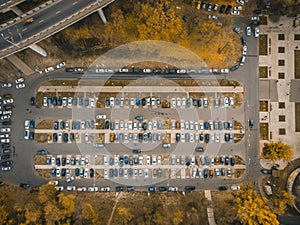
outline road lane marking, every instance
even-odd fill
[[[61,11],[57,11],[56,14],[62,13],[61,12]]]
[[[76,5],[78,2],[77,1],[72,4],[72,5]]]
[[[24,28],[23,30],[22,28],[22,31],[26,31],[27,29],[28,28]]]
[[[39,23],[41,23],[45,20],[40,20]]]

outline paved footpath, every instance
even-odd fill
[[[209,225],[216,225],[214,218],[214,215],[212,203],[211,191],[209,190],[205,190],[204,192],[205,196],[209,201],[210,203],[208,207],[207,206],[208,221]]]
[[[25,75],[29,75],[34,73],[34,71],[26,64],[19,58],[18,58],[15,54],[11,55],[5,58],[10,62],[16,67],[24,73]]]
[[[157,86],[124,86],[126,87],[120,86],[41,86],[38,90],[38,92],[95,92],[101,92],[105,93],[120,92],[131,92],[135,93],[144,92],[160,93],[165,92],[165,93],[184,92],[211,92],[216,93],[214,92],[227,93],[233,92],[235,93],[239,92],[240,93],[244,92],[244,88],[241,86],[235,86],[237,87],[231,86],[163,86],[165,87]]]

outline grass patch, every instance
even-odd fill
[[[48,179],[52,177],[51,172],[51,170],[49,169],[36,169],[36,170],[39,175],[40,176],[44,178],[47,178]]]
[[[294,53],[294,58],[295,64],[294,62],[295,67],[294,69],[295,79],[300,79],[300,63],[299,65],[300,57],[300,50],[295,50]]]
[[[234,172],[234,178],[239,178],[243,176],[245,172],[245,169],[235,169]]]
[[[260,123],[260,139],[262,140],[266,140],[270,139],[268,137],[269,132],[269,128],[268,123]]]
[[[41,122],[36,125],[36,129],[51,129],[53,128],[53,124],[54,120],[42,120]]]
[[[244,134],[240,133],[242,134],[236,134],[232,135],[234,136],[234,143],[238,143],[240,140],[241,142],[241,140],[244,136]]]
[[[267,21],[268,17],[266,16],[260,16],[259,19],[260,25],[267,25],[268,23],[268,19]]]
[[[78,80],[50,80],[52,81],[48,81],[48,82],[43,84],[43,86],[51,85],[52,86],[76,86],[81,82]]]
[[[34,164],[37,165],[46,165],[46,160],[47,156],[45,155],[35,155],[34,160]]]
[[[268,49],[267,42],[268,36],[266,35],[260,35],[259,38],[259,55],[268,55]]]
[[[262,66],[264,67],[259,67],[259,78],[268,78],[268,67],[266,66]]]
[[[268,112],[268,101],[260,101],[260,111],[264,112]]]
[[[295,103],[295,130],[296,132],[300,132],[300,103]]]
[[[244,158],[243,160],[240,156],[236,155],[234,156],[235,160],[235,163],[238,164],[245,165],[245,163]]]
[[[44,143],[48,141],[49,139],[49,134],[47,133],[35,133],[35,141],[40,143]]]

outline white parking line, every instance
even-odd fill
[[[44,21],[44,20],[40,20],[39,23],[45,22]]]
[[[58,14],[62,11],[57,11],[56,14]]]
[[[22,28],[22,31],[26,31],[27,29],[28,28],[24,28],[23,30]]]
[[[72,5],[76,5],[78,2],[77,1],[72,4]]]

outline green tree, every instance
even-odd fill
[[[239,219],[243,224],[256,225],[279,225],[279,223],[276,217],[276,216],[267,205],[267,199],[265,198],[261,198],[253,188],[251,184],[248,184],[246,188],[236,193],[235,200],[234,200],[238,208],[238,212],[237,214]]]
[[[293,154],[293,147],[283,143],[279,141],[279,142],[264,143],[263,152],[263,154],[264,158],[272,160],[273,162],[277,160],[281,160],[290,161]]]

